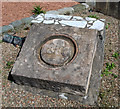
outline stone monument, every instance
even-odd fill
[[[49,90],[54,92],[58,92],[63,95],[67,99],[71,99],[80,101],[85,104],[93,104],[97,101],[97,97],[100,80],[100,74],[103,63],[104,41],[105,36],[104,35],[104,19],[99,20],[92,18],[85,17],[87,18],[83,19],[82,17],[76,16],[57,15],[49,14],[44,14],[46,15],[41,14],[35,18],[32,22],[33,24],[23,46],[19,55],[16,61],[12,70],[11,74],[14,80],[17,84],[26,85],[43,89]],[[62,95],[57,95],[60,96]]]

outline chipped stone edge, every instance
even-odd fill
[[[89,75],[88,76],[88,80],[86,88],[86,90],[85,94],[87,95],[90,82],[90,80],[92,72],[92,66],[93,68],[92,64],[93,66],[93,61],[96,53],[97,47],[97,41],[94,46],[94,50],[92,58],[91,66]],[[97,31],[96,29],[96,33],[97,35]],[[97,40],[97,39],[96,38],[96,40]]]

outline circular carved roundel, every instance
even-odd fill
[[[40,49],[39,54],[40,52],[39,56],[40,54],[40,59],[46,64],[52,66],[54,66],[55,67],[64,65],[70,62],[74,57],[76,53],[76,45],[75,41],[71,38],[67,36],[63,35],[55,35],[53,36],[52,36],[46,39],[41,46]]]

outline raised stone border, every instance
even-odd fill
[[[14,31],[16,29],[14,28],[19,28],[24,25],[29,24],[31,24],[32,19],[33,21],[32,17],[26,17],[28,18],[24,18],[20,20],[17,20],[13,22],[8,25],[2,26],[4,27],[0,27],[0,35],[9,31]]]
[[[9,31],[14,31],[15,29],[19,29],[21,27],[25,25],[29,25],[33,22],[35,23],[36,21],[31,21],[34,20],[35,17],[33,16],[29,16],[31,17],[24,18],[20,20],[17,20],[13,22],[8,25],[6,25],[2,27],[0,27],[0,35]],[[92,18],[88,18],[88,17],[85,19],[82,18],[78,16],[74,16],[74,18],[73,16],[71,20],[73,21],[71,23],[73,24],[75,20],[81,21],[80,20],[83,21],[81,22],[78,23],[83,24],[83,22],[84,20],[85,25],[87,20],[87,23],[86,28],[95,29],[99,30],[99,24],[100,24],[102,28],[104,26],[102,26],[104,21],[105,21],[105,19],[101,19],[96,21],[96,19]],[[74,14],[74,10],[75,12],[76,10],[75,6],[71,7],[66,7],[61,9],[55,10],[50,11],[46,12],[46,15],[50,14],[61,15],[70,14],[71,16],[73,12]],[[89,8],[89,4],[88,6],[85,2],[84,4],[78,4],[80,5],[84,8],[83,9],[87,8],[85,9]],[[63,26],[66,25],[68,24],[65,24],[70,22],[61,21],[61,23]],[[58,24],[58,21],[56,20],[55,24]],[[48,22],[47,23],[52,22],[50,21],[46,21],[44,23]],[[42,22],[38,21],[37,23],[41,23]],[[35,18],[40,18],[38,17],[41,15],[37,15],[39,16]],[[84,25],[82,27],[80,26],[81,28],[84,27]],[[90,25],[93,24],[92,26]],[[63,17],[65,17],[64,15]],[[40,19],[36,19],[38,20]],[[101,22],[102,20],[103,22]]]
[[[30,22],[34,19],[34,15],[26,18],[20,19],[22,20],[17,20],[13,22],[8,25],[7,25],[0,27],[0,35],[2,35],[2,34],[7,32],[10,31],[14,31],[16,29],[20,28],[20,27],[28,24],[28,25],[32,23]],[[54,10],[46,12],[46,13],[53,14],[66,14],[67,13],[72,14],[74,11],[75,10],[71,7],[65,7],[67,8],[57,9],[59,10]]]
[[[99,31],[103,32],[103,31],[105,24],[105,19],[102,19],[98,20],[94,18],[90,18],[90,17],[83,18],[79,16],[70,16],[64,15],[48,14],[42,14],[38,15],[38,16],[34,18],[33,16],[21,19],[22,20],[16,20],[16,21],[2,27],[0,27],[0,36],[3,33],[5,33],[9,31],[13,31],[17,28],[19,28],[25,25],[30,25],[32,23],[38,23],[51,24],[55,23],[53,24],[61,24],[63,26],[71,26],[81,28],[95,29]]]

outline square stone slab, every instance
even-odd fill
[[[98,40],[98,34],[97,30],[86,29],[82,29],[75,27],[64,26],[51,24],[50,25],[40,24],[34,24],[31,29],[22,48],[18,58],[17,59],[12,70],[11,74],[16,83],[21,84],[27,85],[40,88],[61,92],[76,93],[81,96],[85,96],[88,92],[88,90],[90,82],[91,75],[94,69],[93,68],[93,63],[97,48]],[[101,69],[98,69],[98,74],[100,70]]]

